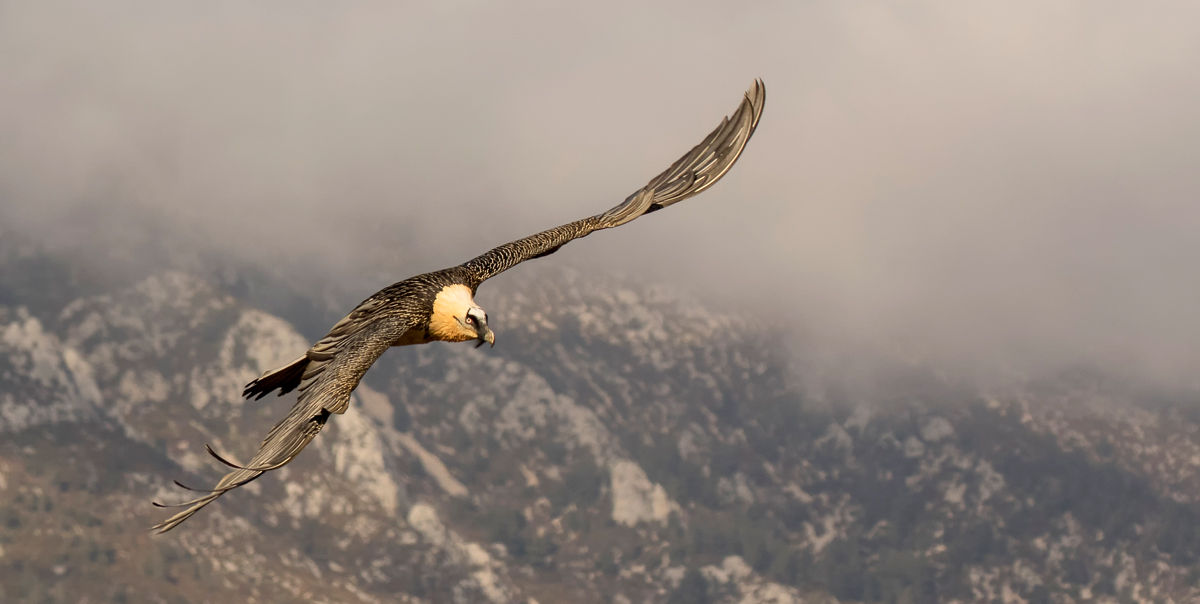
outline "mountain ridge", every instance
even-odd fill
[[[55,312],[0,307],[0,596],[6,601],[214,601],[515,602],[774,602],[1184,602],[1196,597],[1200,520],[1195,503],[1197,424],[1187,402],[1157,407],[1083,378],[985,393],[917,368],[898,369],[891,382],[892,404],[811,402],[794,376],[779,333],[753,320],[716,313],[663,289],[560,269],[533,269],[508,277],[480,297],[499,335],[494,351],[435,345],[393,349],[367,374],[351,405],[294,463],[226,496],[168,536],[152,539],[144,531],[157,517],[148,500],[177,501],[186,496],[169,481],[203,487],[217,476],[201,445],[246,460],[291,399],[240,400],[241,385],[306,349],[308,341],[290,322],[237,299],[222,281],[181,271],[163,271],[103,293],[85,292]]]

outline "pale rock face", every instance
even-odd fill
[[[796,500],[803,504],[811,504],[813,501],[813,497],[802,489],[800,486],[794,483],[789,483],[783,487],[783,490],[790,495]]]
[[[732,479],[725,477],[719,477],[717,485],[717,494],[722,503],[727,505],[737,503],[752,504],[755,500],[753,491],[745,475],[741,472],[736,472]]]
[[[753,572],[753,571],[740,556],[730,556],[725,558],[720,566],[711,565],[703,568],[702,570],[709,580],[719,583],[727,583],[732,580],[737,581],[748,578]]]
[[[598,300],[584,306],[574,299],[565,310],[578,320],[583,331],[586,335],[630,350],[637,361],[659,371],[688,365],[695,346],[719,339],[737,330],[739,322],[730,317],[709,313],[697,304],[680,303],[678,297],[654,288],[637,292],[625,287],[607,287],[597,283]],[[581,276],[571,271],[564,271],[566,284],[575,279],[595,280],[593,275]]]
[[[967,485],[962,483],[955,483],[947,486],[943,497],[946,502],[956,506],[957,507],[962,508],[963,498],[967,489]]]
[[[750,504],[754,503],[755,499],[753,492],[747,479],[746,475],[741,472],[736,472],[734,478],[735,494],[740,501],[746,504]]]
[[[497,438],[514,437],[524,441],[534,439],[550,422],[554,423],[572,445],[581,447],[590,452],[599,466],[611,466],[625,460],[626,456],[609,430],[593,410],[578,404],[569,397],[556,393],[544,378],[520,364],[491,359],[483,361],[494,368],[503,367],[502,375],[516,383],[500,410],[493,424]],[[480,404],[472,403],[464,407],[459,420],[474,427],[478,422]]]
[[[729,556],[724,559],[721,564],[702,567],[701,571],[718,593],[725,592],[726,597],[717,600],[722,603],[739,604],[805,604],[796,589],[766,580],[759,575],[739,556]]]
[[[951,424],[945,418],[939,417],[934,417],[927,422],[921,429],[921,435],[923,440],[930,443],[936,442],[954,435],[954,430]]]
[[[820,553],[837,538],[845,537],[846,528],[852,523],[854,514],[844,498],[836,507],[820,517],[815,518],[815,524],[820,526],[821,532],[817,535],[817,528],[814,523],[804,522],[803,527],[805,544],[816,554]]]
[[[40,425],[68,421],[73,422],[96,418],[102,399],[92,368],[78,352],[60,342],[55,335],[44,330],[42,324],[23,309],[11,312],[0,307],[0,385],[0,431],[17,431]]]
[[[681,458],[685,460],[704,451],[707,447],[707,436],[701,427],[693,423],[678,439],[677,445]]]
[[[769,429],[783,420],[772,400],[792,400],[765,366],[778,362],[746,324],[687,305],[660,305],[659,293],[568,276],[560,280],[537,280],[490,307],[516,344],[489,349],[432,345],[389,352],[349,406],[293,464],[230,494],[157,544],[181,547],[170,574],[142,548],[93,565],[102,586],[131,575],[158,591],[199,568],[214,599],[278,601],[411,603],[663,602],[697,566],[710,583],[713,604],[792,604],[834,601],[817,586],[789,587],[769,580],[729,550],[677,554],[677,534],[705,523],[745,520],[753,504],[791,523],[774,537],[824,563],[850,539],[871,556],[905,527],[872,507],[888,510],[889,501],[863,500],[862,481],[923,497],[915,511],[923,556],[940,568],[956,562],[955,542],[965,526],[992,526],[1001,540],[1015,538],[1004,526],[1014,513],[1048,514],[1050,524],[1019,537],[1039,554],[1000,556],[962,569],[961,601],[1030,601],[1033,587],[1068,586],[1065,570],[1082,560],[1112,576],[1111,585],[1070,583],[1074,593],[1108,603],[1114,593],[1135,601],[1196,601],[1188,567],[1158,555],[1144,559],[1117,527],[1097,527],[1089,517],[1046,508],[1040,488],[1023,479],[1059,452],[1043,440],[1031,451],[1025,428],[1085,453],[1111,437],[1113,450],[1094,452],[1133,473],[1148,472],[1176,502],[1200,502],[1200,448],[1195,420],[1153,411],[1108,416],[1118,429],[1090,424],[1097,417],[1047,405],[1034,393],[1006,403],[942,410],[919,404],[898,419],[887,409],[855,408],[852,415],[804,414],[780,434]],[[70,432],[69,421],[103,420],[80,428],[106,450],[154,459],[135,470],[96,467],[98,476],[122,487],[84,502],[105,524],[85,529],[99,541],[149,526],[148,499],[180,501],[172,461],[208,480],[221,470],[203,451],[206,442],[242,461],[294,399],[239,400],[244,382],[299,355],[309,344],[286,321],[244,306],[199,278],[167,272],[128,289],[79,301],[62,312],[60,336],[18,310],[0,311],[0,510],[11,509],[15,495],[48,494],[60,514],[81,498],[93,460],[42,436]],[[67,492],[21,468],[25,449],[54,471],[75,460],[84,462]],[[590,454],[597,463],[586,476],[599,494],[589,500],[553,499]],[[78,555],[60,575],[52,563],[38,571],[83,598],[87,555]],[[29,560],[26,543],[58,538],[28,522],[2,550],[5,561]],[[1151,531],[1165,499],[1146,500],[1142,489],[1123,494],[1139,519],[1138,531]],[[520,518],[523,552],[498,533],[495,511]],[[1009,429],[1014,439],[984,451],[970,435]],[[1080,462],[1051,477],[1066,486],[1095,467]],[[667,484],[675,468],[690,472],[691,485]],[[412,432],[398,432],[392,420],[408,412]],[[677,453],[682,464],[664,465],[658,455]],[[112,418],[128,430],[104,433]],[[735,404],[736,413],[722,413],[722,398]],[[56,429],[14,432],[53,422]]]
[[[649,522],[666,523],[672,511],[678,509],[678,505],[670,500],[662,486],[650,482],[642,468],[635,463],[626,460],[615,463],[610,469],[613,500],[613,520],[627,526],[634,526],[641,522]]]
[[[738,604],[803,604],[803,600],[798,595],[796,589],[773,582],[767,582],[742,589],[742,597]]]
[[[180,272],[166,272],[146,279],[128,290],[112,294],[81,299],[71,303],[61,312],[60,319],[69,324],[66,343],[83,352],[98,374],[117,376],[121,363],[143,363],[150,359],[159,359],[171,353],[178,344],[215,315],[236,305],[232,298],[217,294],[211,286],[202,280]]]
[[[470,578],[459,586],[464,589],[475,588],[492,604],[506,604],[512,600],[512,591],[495,571],[496,564],[489,553],[479,544],[465,541],[455,532],[445,527],[439,518],[436,510],[428,504],[420,503],[410,509],[407,519],[409,525],[420,534],[423,540],[438,550],[444,552],[455,564],[465,564],[471,568]]]
[[[817,446],[821,446],[827,443],[838,449],[848,452],[852,450],[853,444],[853,438],[840,424],[832,423],[828,426],[826,434],[816,441]]]
[[[504,373],[516,380],[512,394],[500,410],[494,424],[498,437],[516,437],[522,440],[531,440],[552,421],[574,446],[579,446],[590,452],[599,466],[609,468],[613,498],[613,519],[622,525],[633,526],[641,522],[667,523],[671,511],[679,509],[678,504],[670,500],[662,486],[651,482],[641,467],[627,458],[608,429],[592,410],[575,403],[571,398],[557,394],[542,377],[519,365],[509,363]],[[460,418],[465,415],[472,426],[478,422],[476,406],[465,406]]]
[[[170,395],[171,385],[161,373],[150,369],[138,370],[131,369],[122,374],[117,389],[119,399],[116,404],[124,410],[134,407],[146,402],[153,403],[165,402]]]
[[[306,488],[296,483],[287,483],[288,500],[284,503],[290,508],[299,512],[293,515],[298,518],[303,517],[314,519],[322,517],[327,510],[336,513],[340,510],[329,510],[336,496],[312,477],[308,477]]]
[[[375,499],[390,516],[396,514],[399,508],[398,487],[386,468],[382,443],[379,435],[366,416],[359,409],[358,400],[352,400],[349,409],[336,420],[336,438],[331,446],[336,469],[357,486],[360,491]]]
[[[674,589],[678,588],[687,571],[685,566],[680,565],[680,566],[671,567],[666,569],[662,572],[662,576],[665,583],[669,588]]]
[[[400,444],[419,460],[424,471],[431,476],[440,488],[449,495],[455,497],[466,497],[470,491],[452,475],[441,459],[424,448],[411,434],[399,433],[396,438]]]
[[[401,433],[393,427],[394,408],[388,396],[371,388],[365,384],[360,384],[356,390],[350,406],[350,410],[360,407],[365,420],[362,429],[369,429],[371,433],[378,435],[378,444],[388,443],[392,454],[398,455],[405,452],[417,458],[426,474],[432,477],[441,489],[453,497],[466,497],[469,493],[468,489],[454,477],[442,461],[434,454],[425,449],[411,433]],[[378,482],[382,485],[384,479],[392,485],[394,493],[396,486],[383,464],[382,449],[380,449],[379,474],[380,478]],[[394,513],[395,508],[387,508]]]
[[[861,430],[869,424],[872,417],[871,409],[865,406],[858,406],[844,424],[844,426],[847,430],[856,428]]]
[[[225,335],[216,358],[210,364],[195,367],[191,373],[190,387],[192,404],[199,410],[214,401],[220,403],[220,413],[229,412],[228,406],[241,406],[243,386],[266,371],[282,366],[304,353],[310,345],[289,324],[278,318],[256,310],[246,310],[241,313],[237,322]]]
[[[975,469],[980,478],[978,487],[979,491],[979,499],[980,505],[987,501],[994,495],[1001,492],[1005,486],[1005,482],[1004,477],[994,470],[990,462],[982,459],[978,464]]]
[[[449,535],[447,530],[438,518],[436,511],[432,506],[425,504],[416,504],[410,510],[407,517],[408,524],[421,535],[425,541],[438,548],[447,548]]]
[[[539,429],[546,426],[546,418],[550,410],[550,406],[555,403],[558,397],[545,381],[539,377],[530,373],[523,373],[510,401],[503,406],[495,423],[495,427],[499,437],[512,436],[524,441],[528,441],[536,436]]]
[[[912,458],[921,457],[925,452],[925,447],[923,443],[915,437],[911,436],[904,442],[903,449],[905,457]]]

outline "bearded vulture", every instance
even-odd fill
[[[727,118],[698,145],[616,208],[497,247],[459,266],[416,276],[392,285],[369,297],[334,326],[327,335],[289,364],[267,372],[244,388],[243,397],[259,399],[278,389],[280,396],[297,389],[300,394],[290,413],[269,432],[256,455],[244,467],[226,460],[206,445],[207,452],[233,469],[210,490],[188,489],[206,493],[200,498],[167,507],[187,508],[150,529],[159,533],[171,530],[218,497],[292,461],[321,430],[332,414],[341,414],[347,409],[351,394],[368,368],[390,347],[439,341],[458,342],[473,340],[494,346],[495,338],[489,326],[486,312],[473,301],[473,294],[484,281],[524,261],[552,254],[568,242],[602,229],[616,227],[704,191],[718,181],[735,163],[757,126],[765,104],[765,86],[757,79],[732,116]]]

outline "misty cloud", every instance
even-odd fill
[[[456,2],[434,7],[388,3],[0,3],[0,216],[9,227],[61,238],[64,216],[120,205],[165,218],[175,228],[240,255],[350,278],[362,270],[394,279],[464,261],[488,247],[613,206],[697,142],[732,108],[755,76],[766,80],[769,101],[759,132],[727,179],[703,195],[648,218],[573,244],[550,260],[662,280],[807,335],[812,346],[851,353],[879,350],[954,367],[1023,372],[1078,361],[1113,363],[1188,381],[1200,362],[1200,236],[1200,37],[1200,6],[1184,2],[1147,5],[1085,2],[985,4],[840,2],[596,4]]]

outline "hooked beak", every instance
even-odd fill
[[[478,334],[478,341],[476,348],[481,347],[484,343],[488,343],[492,347],[494,347],[495,339],[494,333],[485,325],[481,325],[481,330]]]

